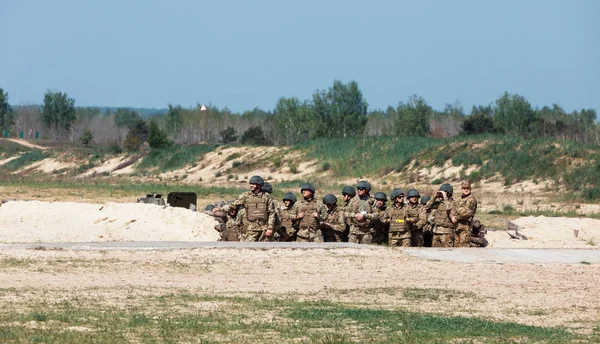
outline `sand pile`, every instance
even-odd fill
[[[528,240],[511,239],[506,231],[500,231],[488,232],[487,238],[490,244],[489,247],[502,248],[575,248],[600,249],[600,220],[585,218],[548,217],[540,216],[538,217],[524,217],[511,221],[519,227],[519,233],[527,237]],[[514,230],[508,232],[515,235]]]
[[[16,201],[10,201],[0,206],[0,243],[25,242],[91,242],[114,241],[216,241],[219,236],[213,227],[217,223],[213,218],[203,213],[194,212],[187,209],[136,203],[108,203],[104,205],[66,202]]]

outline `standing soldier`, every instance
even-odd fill
[[[296,241],[297,221],[296,219],[298,214],[297,197],[292,193],[287,192],[283,197],[283,205],[280,210],[281,218],[281,230],[286,232],[286,236],[283,241]]]
[[[241,241],[247,241],[254,242],[258,241],[263,237],[272,237],[274,233],[274,228],[276,217],[271,195],[261,189],[264,184],[263,178],[259,176],[254,176],[250,178],[250,191],[241,194],[238,199],[226,205],[222,208],[214,208],[212,212],[218,212],[223,211],[228,212],[233,207],[243,206],[245,209],[243,221],[244,227],[244,234]]]
[[[408,225],[406,221],[407,217],[407,208],[404,202],[404,193],[400,188],[396,188],[391,191],[390,197],[394,204],[386,209],[384,222],[389,224],[389,237],[388,242],[389,246],[410,247],[411,234]]]
[[[423,247],[432,247],[433,229],[434,217],[431,210],[426,207],[425,206],[431,198],[428,194],[420,199],[421,209],[421,217],[420,222],[423,232]]]
[[[387,244],[389,230],[389,226],[382,221],[384,217],[385,211],[387,207],[386,203],[387,201],[387,195],[382,192],[377,192],[374,196],[376,201],[375,205],[374,210],[378,215],[378,219],[372,222],[373,230],[373,243],[380,244]]]
[[[325,242],[343,242],[343,236],[346,231],[346,226],[347,226],[343,212],[338,208],[337,203],[337,199],[335,195],[331,194],[326,194],[323,198],[323,202],[327,208],[327,221],[324,221],[320,224],[324,239]]]
[[[323,236],[320,227],[320,222],[327,220],[327,210],[324,204],[314,198],[315,192],[315,187],[311,184],[307,183],[300,186],[303,198],[298,205],[298,213],[297,218],[299,221],[299,228],[296,241],[301,242],[323,242]]]
[[[423,223],[421,215],[423,206],[419,202],[420,195],[417,189],[409,189],[406,195],[409,201],[407,208],[407,216],[406,220],[411,234],[411,247],[423,247]]]
[[[465,180],[461,182],[461,189],[462,193],[460,199],[456,200],[452,210],[453,222],[456,223],[455,244],[456,247],[471,247],[471,234],[473,226],[473,220],[477,207],[477,202],[471,192],[472,191],[470,182]]]
[[[280,231],[281,223],[281,211],[279,203],[275,198],[272,198],[273,205],[275,212],[275,219],[274,230],[273,235],[269,237],[263,236],[259,241],[284,241],[286,235]],[[272,184],[268,182],[264,182],[261,189],[272,196],[273,190]]]
[[[357,185],[358,195],[352,198],[345,210],[345,216],[350,225],[349,238],[349,242],[363,244],[369,244],[373,241],[371,230],[371,225],[372,221],[378,218],[378,214],[373,212],[373,208],[375,201],[369,194],[372,186],[367,181],[361,180]]]
[[[344,205],[340,210],[345,213],[347,210],[350,202],[356,195],[356,191],[354,187],[352,186],[344,186],[342,190],[342,200],[343,198]],[[349,230],[351,223],[350,219],[346,218],[345,220],[347,225],[343,237],[343,242],[348,242],[349,240]]]
[[[432,245],[434,247],[454,247],[455,223],[452,219],[451,213],[453,205],[453,199],[452,197],[453,189],[451,185],[446,183],[441,185],[435,196],[427,203],[426,207],[432,210],[434,218],[434,223]]]

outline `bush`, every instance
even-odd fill
[[[123,143],[124,146],[127,150],[132,151],[136,151],[140,149],[141,143],[138,136],[134,135],[131,131],[129,131]]]
[[[433,182],[430,182],[434,185],[437,185],[442,184],[442,180],[438,178],[435,179],[431,181]]]
[[[583,189],[583,196],[586,200],[591,201],[596,201],[600,200],[600,187],[596,186],[592,187]]]
[[[149,126],[148,141],[150,148],[155,149],[170,148],[173,144],[173,142],[169,140],[166,132],[159,128],[158,123],[151,121]]]
[[[260,125],[251,127],[243,133],[240,140],[242,144],[253,145],[268,145],[271,143],[269,139],[266,138],[264,133]]]
[[[230,126],[223,130],[219,132],[219,133],[221,137],[221,142],[225,144],[233,143],[233,142],[237,141],[238,137],[236,130],[232,127]]]
[[[91,130],[86,128],[84,131],[83,135],[80,137],[80,141],[81,141],[83,145],[87,147],[94,137],[92,132]]]

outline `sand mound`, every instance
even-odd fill
[[[84,203],[27,201],[10,201],[0,206],[0,243],[27,242],[91,242],[114,241],[216,241],[219,236],[213,228],[217,221],[207,215],[181,208],[164,207],[151,204],[127,203],[88,204]]]
[[[575,248],[600,249],[600,220],[585,218],[548,217],[540,216],[538,217],[524,217],[510,221],[520,227],[519,233],[523,234],[528,240],[511,239],[506,231],[500,231],[488,232],[489,247],[502,248]],[[514,230],[509,232],[514,235]]]

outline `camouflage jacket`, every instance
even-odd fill
[[[413,204],[409,202],[406,206],[407,207],[406,214],[406,221],[409,226],[410,230],[417,230],[422,229],[423,224],[422,223],[421,215],[423,206],[419,203]]]
[[[477,207],[477,202],[473,195],[469,194],[468,196],[464,197],[464,196],[454,202],[453,208],[451,214],[451,215],[455,216],[459,224],[462,224],[470,226],[473,217],[474,217]]]
[[[411,234],[409,230],[408,224],[406,220],[407,218],[407,205],[403,202],[399,207],[395,203],[386,209],[384,216],[383,223],[389,224],[389,230],[390,238],[410,238]]]
[[[448,199],[437,201],[433,198],[427,202],[426,207],[432,210],[433,217],[434,229],[434,233],[452,233],[455,226],[451,220],[451,214],[453,207],[453,199]]]
[[[235,216],[229,214],[227,215],[226,228],[227,232],[226,237],[227,235],[226,241],[239,241],[241,236],[244,232],[244,226],[243,219],[245,216],[245,209],[241,209]]]
[[[285,227],[287,231],[298,226],[297,225],[298,205],[295,203],[288,208],[282,205],[279,209],[279,211],[281,222],[281,226]]]
[[[375,211],[375,199],[370,196],[367,198],[361,198],[358,196],[354,196],[350,201],[346,207],[344,211],[344,215],[352,227],[369,228],[372,221],[379,219],[379,215],[377,211]],[[355,214],[364,212],[365,220],[364,222],[358,222],[355,218]]]
[[[308,200],[303,199],[297,203],[298,210],[298,214],[304,213],[304,217],[298,220],[298,225],[300,229],[308,229],[315,230],[319,229],[321,221],[326,221],[328,216],[327,212],[327,208],[322,202],[313,198],[307,201]],[[314,212],[317,212],[318,218],[313,217]]]
[[[245,210],[243,219],[245,231],[260,231],[268,229],[274,229],[276,218],[276,214],[273,200],[270,194],[262,191],[257,194],[249,191],[242,194],[234,201],[226,205],[222,208],[220,210],[227,212],[233,207],[243,206]]]
[[[345,218],[343,212],[343,207],[336,206],[332,211],[328,211],[328,216],[326,221],[321,222],[321,228],[331,229],[335,231],[343,233],[346,229],[346,223]]]

